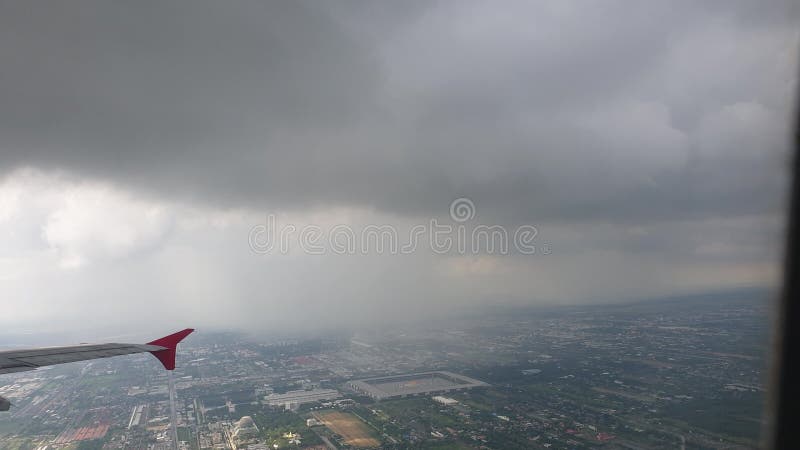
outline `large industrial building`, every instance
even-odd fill
[[[291,407],[305,403],[310,403],[319,401],[332,400],[341,397],[340,393],[333,389],[313,389],[311,390],[302,390],[290,391],[284,394],[270,394],[265,397],[264,402],[271,406],[284,406]]]
[[[372,378],[350,381],[349,386],[356,391],[377,400],[438,392],[445,392],[466,389],[488,385],[487,383],[465,376],[445,371],[436,371],[403,375]]]

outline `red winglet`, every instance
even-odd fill
[[[167,370],[174,370],[175,366],[176,350],[177,344],[194,331],[194,329],[188,328],[183,330],[148,343],[148,345],[155,345],[165,347],[167,349],[163,350],[149,352],[157,358]]]

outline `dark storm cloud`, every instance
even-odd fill
[[[22,164],[63,167],[92,175],[120,177],[134,183],[167,183],[182,172],[190,183],[207,183],[214,191],[235,181],[236,189],[265,186],[257,181],[281,163],[282,149],[269,149],[274,130],[292,130],[298,134],[310,129],[332,130],[344,127],[361,115],[377,83],[378,71],[371,53],[323,14],[296,2],[248,2],[232,8],[220,2],[194,3],[191,8],[173,2],[65,4],[34,6],[23,2],[3,7],[2,45],[3,71],[2,101],[3,153],[6,167]]]
[[[388,3],[240,2],[70,2],[46,5],[4,2],[0,15],[0,166],[7,172],[21,166],[62,169],[89,177],[112,181],[151,195],[228,206],[296,208],[311,204],[364,206],[413,216],[445,211],[451,199],[467,195],[477,203],[483,216],[511,222],[547,218],[648,221],[667,217],[730,216],[778,211],[780,204],[785,129],[778,124],[788,115],[787,70],[776,63],[796,41],[797,13],[786,3],[609,2],[604,4],[447,2]]]

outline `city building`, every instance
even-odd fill
[[[351,381],[348,385],[356,391],[376,400],[437,392],[447,392],[477,387],[488,386],[485,382],[461,375],[445,371],[437,371],[393,376],[371,378]]]
[[[311,390],[298,390],[286,392],[285,394],[274,394],[267,395],[264,399],[264,403],[271,406],[284,406],[289,409],[293,409],[295,405],[336,399],[342,396],[337,390],[331,389],[313,389]]]
[[[431,398],[438,403],[443,404],[441,405],[449,406],[457,404],[459,402],[456,400],[451,398],[440,396],[435,396]]]

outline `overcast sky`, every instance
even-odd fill
[[[557,1],[289,2],[2,2],[0,17],[0,328],[10,331],[51,330],[160,330],[190,326],[209,329],[279,330],[329,327],[469,310],[475,306],[604,302],[746,286],[772,286],[777,278],[786,172],[788,129],[797,80],[800,12],[792,1]],[[325,234],[338,224],[358,231],[371,224],[394,226],[403,241],[415,225],[498,225],[509,231],[535,226],[537,254],[455,251],[440,254],[425,246],[407,254],[308,255],[302,249],[253,251],[252,231],[265,228],[272,215],[276,227],[317,225]],[[449,215],[451,201],[467,197],[475,207],[467,221],[457,222]]]

